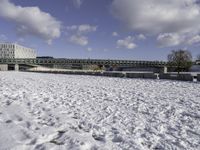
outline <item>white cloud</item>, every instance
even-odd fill
[[[176,46],[183,42],[183,39],[181,39],[181,36],[175,33],[174,34],[172,33],[167,33],[163,34],[160,34],[157,38],[158,45],[161,47],[165,47]]]
[[[97,26],[92,26],[88,24],[84,24],[80,25],[74,25],[65,27],[67,28],[67,30],[75,31],[80,34],[83,34],[91,32],[95,32],[97,30]]]
[[[119,36],[117,32],[113,32],[112,35],[112,36],[116,37]]]
[[[88,44],[89,42],[87,34],[91,32],[95,32],[97,30],[97,26],[92,26],[88,24],[84,24],[80,25],[76,25],[68,26],[65,28],[69,31],[73,32],[72,36],[70,37],[69,41],[75,44],[77,44],[83,46],[89,45]]]
[[[77,44],[83,46],[89,45],[88,44],[88,38],[86,36],[78,35],[72,35],[70,38],[70,42],[75,43],[73,44]]]
[[[188,44],[190,45],[195,44],[199,44],[200,42],[200,35],[197,35],[188,40]]]
[[[83,2],[83,0],[74,0],[72,1],[74,5],[76,8],[80,8]]]
[[[117,43],[117,48],[123,48],[130,49],[134,49],[137,45],[133,42],[134,40],[134,38],[130,36],[129,36],[124,39],[118,40]]]
[[[153,0],[113,0],[112,5],[112,14],[119,20],[124,23],[127,28],[137,33],[140,33],[151,36],[159,36],[161,33],[160,39],[167,41],[168,45],[176,45],[179,43],[188,43],[188,39],[194,37],[200,33],[200,6],[196,0],[159,0],[161,1]],[[177,39],[177,35],[184,37],[185,41],[181,41],[181,42]],[[170,40],[171,38],[177,40],[177,41]]]
[[[170,47],[174,46],[183,45],[185,46],[190,45],[199,44],[200,42],[200,35],[196,35],[192,33],[165,33],[163,34],[159,34],[157,38],[157,43],[159,47]]]
[[[2,17],[6,19],[15,23],[16,24],[17,32],[18,34],[23,36],[28,35],[32,35],[45,39],[49,44],[51,43],[53,39],[60,37],[60,33],[61,23],[58,21],[48,13],[42,11],[37,7],[25,7],[17,6],[9,1],[10,0],[1,0],[0,9],[0,17]]]
[[[146,39],[145,35],[141,34],[137,35],[137,38],[140,40],[145,40]]]
[[[198,30],[200,30],[200,26],[199,25],[200,21],[196,21],[200,16],[199,9],[200,11],[200,6],[195,3],[195,0],[167,0],[163,1],[151,0],[114,0],[112,4],[112,11],[114,16],[125,23],[130,29],[143,32],[154,33],[169,33],[179,31],[190,31],[197,30],[192,28],[196,26]]]
[[[97,30],[97,26],[91,26],[87,24],[83,25],[78,26],[78,31],[81,33],[86,33],[93,32]]]

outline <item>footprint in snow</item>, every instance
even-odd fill
[[[8,100],[7,99],[6,104],[7,106],[11,105],[12,102]]]
[[[104,142],[106,141],[105,136],[106,135],[104,130],[98,126],[93,125],[95,126],[93,126],[93,131],[92,136],[95,140],[99,141]]]
[[[113,139],[112,140],[113,142],[118,143],[123,142],[123,138],[119,135],[115,135]]]
[[[8,124],[14,122],[11,120],[7,120],[4,122]]]
[[[21,116],[17,115],[15,115],[15,119],[20,122],[24,120],[23,119]]]

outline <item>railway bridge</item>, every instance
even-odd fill
[[[124,60],[96,59],[76,59],[56,58],[36,58],[34,59],[0,59],[0,65],[1,70],[25,70],[31,68],[40,66],[52,68],[67,69],[90,69],[96,67],[113,70],[122,71],[151,71],[156,72],[162,70],[163,70],[163,68],[167,66],[167,62],[159,61],[142,61],[128,60]]]

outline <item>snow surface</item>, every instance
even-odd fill
[[[0,150],[29,150],[33,149],[38,150],[63,150],[67,149],[82,150],[98,150],[139,149],[179,149],[181,150],[200,149],[200,83],[153,80],[132,79],[71,75],[46,74],[34,73],[12,72],[0,72]]]

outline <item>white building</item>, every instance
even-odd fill
[[[30,48],[25,47],[15,43],[0,43],[0,59],[3,58],[36,58],[36,54],[35,50],[34,50]]]

